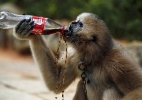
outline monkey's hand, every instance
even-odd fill
[[[15,34],[14,35],[18,38],[24,40],[29,40],[33,38],[35,36],[31,34],[32,28],[33,30],[35,23],[34,25],[34,21],[31,21],[31,19],[26,20],[25,18],[24,20],[23,20],[16,26],[15,30]]]

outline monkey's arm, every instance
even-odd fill
[[[50,90],[55,91],[56,91],[56,87],[57,83],[63,84],[61,83],[63,76],[61,72],[62,68],[63,70],[63,66],[59,64],[58,70],[59,72],[59,79],[56,78],[56,71],[57,67],[55,63],[55,58],[53,54],[50,50],[46,45],[44,41],[41,36],[35,36],[34,39],[33,38],[30,42],[30,45],[32,52],[34,60],[35,60],[40,68],[42,74],[45,81],[45,82],[49,88]],[[69,84],[75,79],[76,75],[75,71],[73,70],[75,70],[73,66],[70,66],[70,64],[66,64],[69,66],[66,66],[65,75],[65,80],[63,86],[64,88],[68,87]],[[57,92],[61,92],[63,90],[62,86],[59,86]]]
[[[125,57],[118,53],[116,54],[111,54],[114,56],[113,59],[110,60],[108,64],[110,66],[106,68],[108,69],[107,70],[111,78],[118,88],[122,93],[125,96],[121,99],[124,100],[142,100],[142,69],[138,66],[136,65],[131,61]]]
[[[38,65],[39,66],[44,79],[46,84],[50,90],[51,90],[58,93],[60,92],[67,87],[68,87],[69,84],[76,78],[76,74],[73,67],[68,64],[67,65],[69,66],[66,66],[65,79],[63,86],[64,87],[60,86],[59,86],[56,92],[56,88],[57,82],[58,82],[60,82],[62,79],[62,75],[60,72],[59,76],[59,80],[60,81],[57,81],[56,74],[56,68],[57,70],[55,63],[55,59],[54,55],[51,51],[46,45],[44,39],[39,35],[31,35],[30,33],[33,27],[32,27],[34,23],[29,20],[25,20],[21,22],[20,22],[16,28],[16,31],[15,36],[23,40],[28,40],[30,41],[30,45],[33,57],[35,61]],[[64,67],[60,65],[59,64],[58,70],[60,70]]]

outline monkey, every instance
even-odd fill
[[[117,42],[113,39],[108,28],[103,20],[99,18],[96,14],[85,12],[77,16],[76,20],[71,22],[68,27],[68,31],[64,36],[68,43],[68,52],[67,63],[65,66],[66,70],[64,70],[65,75],[64,86],[59,86],[56,92],[56,81],[57,83],[56,74],[56,66],[54,62],[55,55],[54,54],[45,42],[44,36],[38,35],[32,35],[31,32],[34,26],[34,22],[30,20],[24,20],[19,23],[15,29],[16,32],[14,34],[16,38],[23,40],[28,40],[31,48],[33,58],[39,67],[41,71],[45,83],[50,90],[56,93],[60,93],[68,87],[76,78],[80,79],[77,86],[75,94],[73,100],[142,100],[142,70],[133,60],[129,55],[125,49]],[[58,72],[59,70],[58,80],[62,79],[61,71],[64,65],[65,54],[61,53],[58,59]],[[81,74],[84,70],[86,76],[83,81]]]

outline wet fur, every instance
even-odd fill
[[[67,37],[67,39],[69,43],[68,51],[68,55],[65,74],[65,81],[64,86],[60,86],[57,92],[59,93],[64,89],[65,89],[78,77],[80,78],[81,71],[77,67],[80,61],[86,62],[87,66],[87,86],[86,84],[88,100],[141,100],[142,98],[142,71],[140,67],[133,62],[123,47],[113,40],[110,34],[108,29],[103,21],[99,19],[96,15],[89,13],[84,13],[78,16],[76,21],[80,20],[84,25],[82,29],[77,34],[76,32],[73,36]],[[26,37],[20,34],[21,33],[16,33],[15,36],[21,39],[28,39],[30,42],[30,46],[32,51],[33,57],[35,61],[38,65],[40,69],[46,84],[50,90],[56,92],[56,82],[57,84],[56,75],[56,65],[53,63],[55,62],[54,58],[55,58],[53,53],[50,49],[45,43],[44,39],[39,35]],[[85,100],[83,87],[82,82],[80,79],[76,91],[76,93],[73,100]],[[59,70],[63,69],[65,56],[63,53],[60,57],[59,62]],[[92,36],[96,36],[96,41],[92,41]],[[59,75],[59,80],[63,79],[62,78],[62,74]]]

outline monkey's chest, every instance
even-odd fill
[[[106,71],[105,73],[105,70],[101,68],[96,68],[91,71],[87,73],[87,79],[86,77],[87,86],[86,84],[87,91],[87,95],[89,100],[108,100],[110,99],[106,99],[107,96],[107,98],[111,96],[112,95],[108,93],[110,93],[114,94],[115,93],[116,95],[117,91],[116,92],[114,87],[113,89],[113,86],[110,81],[110,79],[107,73]],[[105,99],[104,98],[105,95]],[[113,100],[112,98],[111,100]],[[107,91],[109,92],[106,92]]]
[[[87,83],[87,86],[93,88],[93,90],[104,90],[106,88],[110,87],[109,84],[110,86],[109,82],[109,78],[110,79],[108,75],[105,71],[104,69],[100,68],[97,68],[93,69],[90,71],[85,73],[87,73],[86,81]]]

